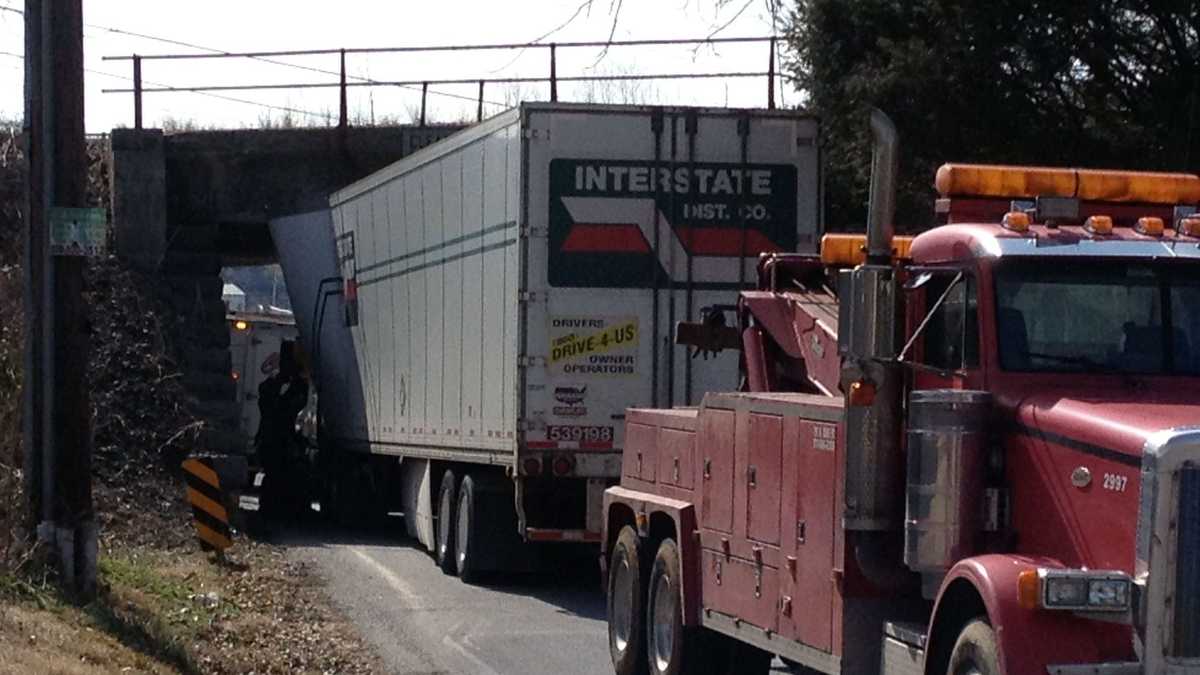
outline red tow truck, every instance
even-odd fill
[[[675,340],[700,350],[741,349],[741,383],[733,393],[709,393],[698,408],[629,409],[620,485],[606,490],[601,561],[606,573],[610,652],[618,675],[695,673],[764,674],[776,654],[797,673],[984,675],[1155,675],[1200,673],[1200,215],[1200,178],[1194,175],[947,164],[937,171],[937,227],[910,238],[893,236],[896,131],[878,110],[870,118],[875,145],[867,235],[826,235],[818,255],[768,254],[759,259],[757,289],[738,294],[735,321],[680,325]]]

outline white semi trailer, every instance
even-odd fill
[[[322,402],[322,446],[343,458],[330,475],[353,475],[398,500],[411,534],[432,551],[444,570],[467,578],[512,564],[520,542],[597,541],[602,528],[602,492],[619,479],[625,408],[689,404],[735,380],[738,364],[734,351],[705,359],[672,348],[672,326],[730,298],[730,290],[753,282],[759,252],[813,250],[819,235],[818,122],[794,111],[556,104],[524,104],[439,142],[331,195],[330,211],[340,296],[312,315],[323,350],[350,349],[354,354],[317,354],[316,364],[342,363],[342,373],[317,373],[339,390],[338,400]],[[279,246],[289,289],[324,275],[308,250],[289,265],[287,246]]]

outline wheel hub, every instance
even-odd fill
[[[664,672],[670,666],[675,638],[674,631],[677,611],[675,595],[672,591],[669,577],[664,574],[657,578],[653,596],[654,604],[652,611],[653,626],[651,632],[652,642],[651,649],[658,672]]]
[[[623,555],[614,571],[615,576],[613,594],[613,614],[611,625],[616,648],[623,653],[627,648],[631,637],[633,617],[633,573],[626,558]]]

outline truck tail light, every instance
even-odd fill
[[[541,474],[541,462],[536,458],[531,457],[524,460],[523,466],[524,474],[526,475],[535,476]]]
[[[552,466],[553,473],[557,476],[564,476],[570,474],[573,468],[573,461],[567,455],[560,455],[554,459]]]
[[[237,320],[234,324],[234,328],[239,331],[244,331],[248,329],[248,323],[243,320]]]

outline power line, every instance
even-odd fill
[[[117,28],[95,24],[85,24],[86,27],[121,35],[210,52],[215,55],[232,56],[231,52],[224,50],[188,42]],[[328,75],[340,76],[340,72],[267,58],[260,56],[248,56],[248,58],[269,64]],[[450,92],[428,90],[428,94],[436,95],[474,103],[479,101],[475,98]],[[371,78],[348,74],[348,78],[372,84],[380,84]],[[16,14],[23,15],[23,11],[7,6],[0,5],[0,10],[8,11]],[[485,99],[485,103],[502,107],[507,104]],[[419,91],[419,87],[409,86],[401,86],[411,91]]]
[[[227,101],[256,106],[279,111],[301,114],[331,120],[337,117],[331,113],[322,113],[293,107],[271,104],[203,91],[193,91],[189,93]],[[97,75],[118,79],[129,82],[134,81],[131,77],[85,68],[85,72]],[[25,55],[0,50],[0,55],[7,56],[23,60]],[[161,83],[144,80],[144,81],[157,87],[163,87],[173,90],[181,91]],[[0,9],[10,9],[1,5]]]

